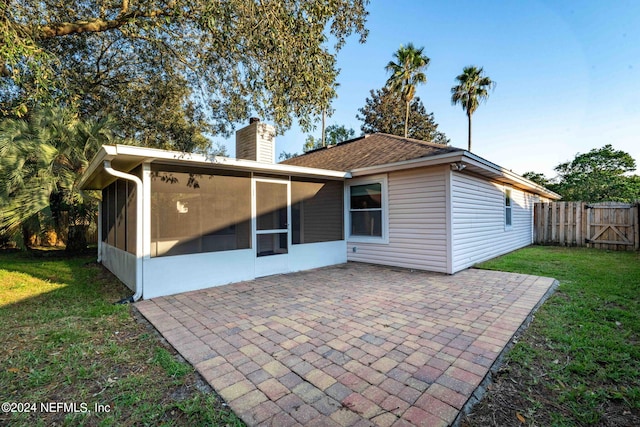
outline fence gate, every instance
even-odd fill
[[[589,204],[585,206],[587,210],[587,233],[586,242],[597,247],[606,248],[601,245],[615,246],[610,249],[619,250],[638,249],[637,232],[637,206],[632,206],[628,204],[620,204],[611,203],[607,204]]]
[[[534,214],[534,225],[535,243],[544,245],[585,246],[611,250],[638,250],[640,246],[640,230],[638,212],[638,205],[610,202],[589,204],[582,202],[555,202],[551,203],[536,203]]]

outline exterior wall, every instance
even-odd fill
[[[435,168],[420,168],[388,173],[388,243],[376,243],[348,241],[347,254],[348,260],[443,272],[447,272],[446,187],[446,176],[449,172],[448,166]]]
[[[99,248],[101,252],[100,257],[103,265],[128,287],[135,292],[136,262],[136,256],[130,253],[110,245],[103,241]]]
[[[143,259],[143,298],[147,299],[155,297],[202,289],[255,278],[254,271],[255,255],[253,249],[193,254]]]
[[[143,266],[143,298],[147,299],[160,296],[168,295],[249,280],[256,278],[255,262],[256,256],[253,249],[239,250],[149,258],[144,259]],[[289,255],[289,272],[322,267],[346,262],[346,242],[341,241],[292,245]],[[130,268],[135,272],[135,256]]]
[[[531,244],[533,240],[533,207],[538,196],[511,187],[512,207],[512,227],[505,228],[505,204],[504,185],[488,181],[484,179],[451,171],[451,234],[452,256],[450,273],[454,273],[473,265]]]
[[[299,271],[333,265],[339,264],[347,262],[347,245],[345,240],[337,241],[291,245],[289,255],[290,259],[289,261],[290,271]]]

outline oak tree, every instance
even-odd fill
[[[544,174],[533,172],[526,172],[523,176],[558,193],[567,201],[602,202],[608,201],[631,202],[640,202],[640,176],[629,174],[636,169],[636,162],[630,154],[621,150],[615,150],[610,143],[599,149],[593,149],[586,153],[578,153],[573,160],[562,163],[553,169],[559,174],[554,179],[547,179]]]
[[[204,134],[228,135],[236,123],[253,114],[273,122],[281,132],[291,126],[294,119],[307,131],[335,96],[334,84],[338,73],[336,54],[350,36],[356,34],[362,43],[368,34],[365,28],[367,0],[338,0],[327,2],[320,0],[170,0],[133,2],[129,0],[81,0],[73,3],[26,0],[6,0],[0,3],[0,30],[4,37],[0,45],[0,115],[20,118],[36,106],[51,105],[76,107],[84,117],[97,118],[114,115],[125,135],[147,145],[188,150],[203,149],[208,145]]]

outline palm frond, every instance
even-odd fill
[[[103,144],[118,142],[112,129],[113,123],[109,118],[98,121],[81,121],[73,111],[57,108],[33,111],[27,119],[7,119],[0,121],[0,231],[5,232],[15,232],[21,224],[48,210],[53,196],[64,199],[65,206],[84,212],[88,211],[86,207],[78,208],[87,203],[92,204],[90,198],[85,199],[85,195],[79,192],[77,184],[81,175],[86,168],[90,160]]]
[[[456,77],[457,85],[451,88],[452,97],[451,100],[453,105],[460,104],[467,114],[473,114],[476,110],[481,102],[486,102],[489,96],[489,90],[495,87],[496,83],[488,77],[483,75],[484,71],[482,67],[466,66],[461,74]]]

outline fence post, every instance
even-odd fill
[[[567,229],[568,237],[568,242],[570,246],[575,246],[576,231],[575,224],[576,212],[575,214],[576,208],[576,203],[571,201],[568,205],[568,212],[567,210],[568,218],[567,220],[568,224],[568,231]]]
[[[558,214],[557,203],[550,203],[551,213],[551,239],[553,243],[558,243],[558,234],[557,230],[558,218]]]
[[[543,217],[544,221],[543,236],[543,241],[544,243],[548,243],[549,239],[549,230],[548,226],[549,220],[549,203],[544,203],[543,206]]]
[[[566,246],[565,233],[565,213],[567,202],[559,202],[558,205],[559,213],[558,217],[559,227],[559,233],[558,238],[561,246]]]
[[[640,203],[636,203],[631,212],[633,219],[631,220],[633,224],[634,238],[633,247],[636,251],[640,249]]]
[[[582,202],[573,202],[576,210],[575,228],[576,226],[575,232],[575,236],[576,246],[580,247],[584,245],[584,240],[582,223],[583,217],[584,207]]]
[[[534,243],[538,244],[542,242],[541,234],[543,234],[541,226],[542,220],[542,204],[538,202],[539,203],[535,203],[534,216]]]

